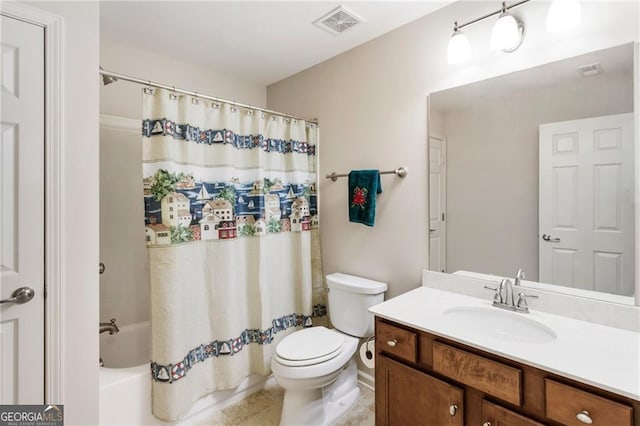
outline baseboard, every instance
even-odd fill
[[[209,419],[213,412],[220,410],[245,399],[249,396],[263,389],[267,384],[274,385],[275,379],[272,375],[267,377],[254,374],[247,377],[242,384],[233,389],[217,391],[211,393],[203,397],[195,403],[189,412],[177,422],[177,426],[197,424],[202,420]]]
[[[277,383],[272,375],[267,377],[263,377],[256,375],[251,375],[238,388],[230,390],[214,392],[204,397],[194,404],[194,406],[186,416],[176,423],[178,425],[190,425],[198,422],[198,420],[209,419],[212,413],[244,399],[250,395],[268,386],[273,386]],[[374,389],[375,377],[358,369],[357,375],[359,384],[373,391]]]
[[[360,370],[358,370],[358,383],[368,388],[373,391],[375,388],[375,377],[371,375]]]

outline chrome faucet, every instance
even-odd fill
[[[495,291],[494,297],[492,305],[499,308],[524,313],[528,313],[529,311],[526,299],[529,298],[539,298],[535,295],[529,295],[522,292],[518,293],[518,298],[516,302],[513,286],[511,282],[508,278],[503,278],[497,288],[485,286],[485,288]],[[517,276],[521,276],[521,271],[519,271]]]
[[[520,268],[517,272],[515,278],[514,286],[520,286],[521,284],[521,280],[525,279],[525,274],[523,270],[523,269]]]
[[[510,280],[506,278],[503,278],[500,283],[497,292],[501,294],[503,305],[510,306],[515,306],[514,299],[514,295],[513,288],[512,284]],[[504,297],[502,295],[504,291]]]
[[[116,334],[119,332],[119,328],[116,324],[116,320],[117,319],[113,318],[108,322],[100,322],[99,325],[99,333],[101,334],[105,332],[107,332],[111,335]]]

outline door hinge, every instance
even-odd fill
[[[441,215],[442,219],[441,219],[443,223],[445,220],[445,213],[443,213]]]

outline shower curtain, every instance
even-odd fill
[[[153,414],[162,420],[174,420],[186,414],[196,400],[209,392],[236,387],[250,374],[268,375],[273,352],[278,342],[297,327],[307,327],[327,319],[319,247],[316,159],[317,125],[303,121],[188,96],[179,96],[168,90],[145,88],[143,96],[143,175],[146,241],[148,246],[151,293],[152,348],[151,363]]]

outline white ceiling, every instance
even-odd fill
[[[142,49],[170,56],[185,61],[210,66],[217,70],[247,81],[269,85],[355,47],[444,6],[453,0],[403,1],[353,1],[349,2],[293,1],[280,2],[268,1],[102,1],[100,7],[101,37]],[[336,36],[315,26],[313,22],[342,4],[365,21]]]

